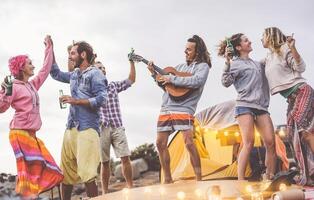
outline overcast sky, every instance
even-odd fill
[[[284,1],[262,0],[264,1],[246,0],[229,1],[221,0],[192,1],[184,0],[160,0],[156,1],[144,0],[97,0],[82,1],[74,0],[63,1],[59,0],[1,0],[0,7],[0,81],[9,73],[7,62],[10,57],[20,54],[28,54],[33,61],[37,72],[42,66],[44,51],[43,40],[46,34],[52,35],[57,62],[65,72],[67,56],[66,47],[74,40],[85,40],[93,46],[98,55],[98,59],[104,63],[107,69],[107,80],[121,80],[127,78],[129,71],[127,55],[132,46],[136,52],[149,60],[154,60],[155,64],[161,67],[174,66],[184,61],[184,50],[186,39],[194,34],[198,34],[204,39],[211,54],[213,66],[211,70],[201,99],[198,105],[198,111],[221,102],[235,98],[236,94],[233,87],[226,89],[221,85],[220,80],[224,59],[217,57],[216,46],[220,40],[235,33],[242,32],[246,34],[252,42],[253,50],[251,57],[257,60],[262,59],[268,50],[263,49],[260,41],[264,28],[271,26],[277,26],[287,35],[293,33],[296,40],[296,45],[307,65],[306,71],[303,75],[307,78],[309,84],[314,86],[314,59],[313,55],[314,43],[314,16],[313,12],[314,2],[310,0]],[[144,63],[140,63],[136,65],[137,75],[136,83],[128,90],[120,94],[120,98],[124,124],[131,149],[146,142],[154,142],[156,135],[156,122],[160,108],[162,92],[153,82]],[[62,139],[68,110],[60,110],[58,100],[58,90],[63,89],[65,94],[69,94],[69,85],[56,82],[50,76],[39,91],[41,105],[41,114],[43,125],[37,136],[43,140],[55,159],[59,164]],[[9,131],[8,127],[13,115],[13,110],[9,109],[6,113],[0,115],[0,172],[7,172],[16,173],[15,158],[9,142],[8,135]],[[286,102],[280,95],[271,98],[270,112],[275,125],[285,123]]]

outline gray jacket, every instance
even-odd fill
[[[188,77],[180,77],[172,75],[166,75],[170,78],[170,82],[176,86],[181,86],[189,88],[193,88],[194,90],[187,98],[181,101],[175,101],[171,98],[167,92],[164,93],[162,100],[161,112],[169,111],[180,112],[185,112],[194,115],[196,110],[197,104],[200,98],[209,73],[209,67],[207,63],[195,63],[195,62],[189,65],[185,63],[179,65],[175,67],[177,71],[184,72],[189,72],[193,74],[192,76]]]
[[[267,111],[269,106],[269,99],[270,99],[268,83],[265,74],[264,66],[260,62],[254,61],[251,59],[244,59],[237,57],[232,60],[230,66],[226,66],[222,76],[222,83],[226,88],[233,84],[238,94],[236,101],[237,102],[236,106],[242,106],[247,107],[254,108]]]

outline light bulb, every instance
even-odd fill
[[[129,189],[128,188],[124,188],[122,191],[124,195],[128,195],[129,193]]]
[[[279,136],[284,137],[285,136],[285,132],[283,128],[284,127],[280,127],[279,134]]]
[[[184,200],[186,196],[184,192],[181,191],[177,193],[177,198],[180,200]]]
[[[279,190],[282,191],[288,190],[287,189],[287,188],[286,184],[282,183],[279,185]]]
[[[165,195],[166,191],[164,187],[160,187],[159,189],[160,195]]]
[[[273,198],[273,200],[281,200],[281,199],[278,195],[274,195]]]
[[[152,191],[152,189],[148,187],[147,186],[144,190],[144,193],[151,193]]]
[[[195,190],[194,193],[199,199],[202,195],[202,190],[198,188],[198,189]]]
[[[247,185],[246,187],[246,191],[249,193],[250,193],[254,190],[253,189],[251,185]]]

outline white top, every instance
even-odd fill
[[[303,83],[307,81],[301,75],[305,70],[306,66],[302,58],[301,59],[300,63],[296,63],[296,61],[293,57],[290,49],[287,44],[281,45],[281,51],[282,55],[278,55],[277,53],[273,52],[269,52],[266,57],[265,62],[265,74],[268,81],[269,86],[271,94],[273,95],[279,92],[283,91],[292,87],[299,83]]]

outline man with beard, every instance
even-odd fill
[[[188,39],[185,50],[186,58],[186,62],[175,67],[176,70],[180,72],[187,72],[193,75],[186,77],[182,77],[169,74],[160,77],[155,81],[162,83],[163,85],[168,84],[172,84],[179,87],[191,88],[192,92],[186,97],[180,100],[176,100],[171,97],[167,91],[165,91],[162,100],[162,104],[157,124],[157,136],[156,143],[159,154],[160,163],[165,177],[164,182],[165,184],[173,182],[170,169],[170,155],[167,147],[169,135],[175,131],[182,131],[185,145],[189,153],[191,163],[195,172],[196,180],[200,181],[202,178],[201,171],[200,158],[196,148],[193,142],[193,126],[194,118],[193,116],[195,112],[197,104],[201,96],[211,65],[210,57],[204,42],[199,36],[195,35],[193,37]],[[152,72],[152,76],[156,78],[156,73],[153,67],[153,63],[149,61],[148,68]]]
[[[61,168],[64,174],[64,179],[62,185],[62,200],[70,200],[73,187],[73,185],[80,183],[84,183],[88,197],[94,197],[98,195],[97,185],[95,181],[97,176],[97,169],[100,161],[99,148],[100,150],[99,135],[100,131],[99,116],[98,110],[101,105],[106,102],[107,94],[106,90],[107,86],[107,80],[100,70],[93,66],[95,55],[91,46],[85,42],[78,42],[73,44],[69,54],[69,58],[75,66],[75,70],[71,72],[61,72],[55,61],[49,74],[56,80],[66,83],[70,83],[71,95],[64,95],[60,97],[61,102],[70,104],[70,112],[68,117],[67,128],[64,135],[61,156]]]

